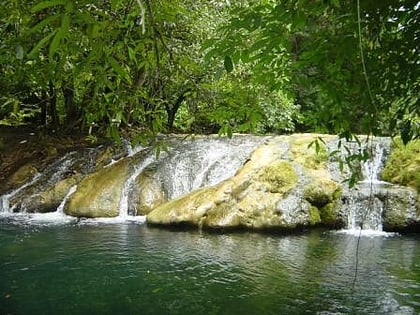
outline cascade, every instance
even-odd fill
[[[125,183],[121,195],[121,199],[119,205],[119,218],[124,220],[132,218],[137,214],[130,215],[128,211],[129,205],[129,194],[136,179],[143,171],[145,168],[155,161],[155,156],[152,154],[148,154],[146,158],[142,160],[139,164],[134,166],[134,170]]]
[[[41,176],[41,174],[40,173],[36,173],[34,177],[28,182],[24,184],[18,188],[7,194],[0,196],[0,213],[12,213],[14,208],[10,208],[10,199],[26,188],[32,185],[38,181]]]
[[[58,207],[56,211],[59,214],[64,214],[63,209],[64,211],[64,207],[68,199],[77,189],[77,185],[73,185],[69,190],[67,194],[63,199],[63,200]]]
[[[214,185],[234,175],[241,165],[245,163],[251,152],[260,144],[264,141],[264,138],[238,136],[228,140],[221,138],[215,138],[197,139],[190,141],[186,141],[174,149],[162,162],[159,166],[158,175],[159,180],[163,183],[168,199],[173,199],[201,187]]]
[[[361,168],[362,176],[363,178],[361,182],[371,183],[375,184],[380,183],[384,183],[378,179],[379,173],[383,165],[382,161],[384,150],[384,148],[380,146],[380,143],[378,142],[374,150],[372,150],[373,156],[368,160],[363,163]]]
[[[383,160],[384,148],[380,142],[377,142],[375,148],[370,150],[371,154],[370,159],[362,163],[361,168],[362,179],[356,184],[356,186],[347,197],[347,202],[345,207],[347,210],[347,229],[350,231],[356,231],[360,230],[375,231],[379,232],[382,231],[382,223],[383,203],[378,197],[386,191],[386,186],[388,183],[379,180],[379,174],[383,166]]]

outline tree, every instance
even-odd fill
[[[395,128],[400,128],[401,134],[405,141],[419,136],[419,55],[418,38],[419,6],[417,1],[388,0],[378,5],[376,1],[364,1],[361,6],[349,1],[280,1],[266,1],[247,1],[234,8],[229,23],[222,28],[222,37],[213,43],[212,55],[219,55],[226,60],[230,59],[236,64],[241,62],[252,65],[254,77],[257,83],[269,85],[273,90],[285,90],[294,95],[297,104],[301,106],[304,123],[301,128],[323,131],[349,136],[352,132],[377,134],[394,132]]]

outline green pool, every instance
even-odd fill
[[[0,314],[257,314],[420,314],[420,235],[365,236],[360,238],[358,256],[356,251],[358,238],[351,235],[321,231],[314,231],[297,235],[278,235],[247,233],[215,234],[196,231],[170,231],[148,227],[144,224],[69,223],[65,224],[28,224],[0,219]]]

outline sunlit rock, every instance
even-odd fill
[[[302,182],[311,182],[312,178],[309,172],[305,176],[305,167],[288,158],[288,152],[290,145],[286,137],[278,137],[278,138],[258,147],[243,166],[234,176],[217,185],[200,189],[159,206],[147,215],[147,223],[168,225],[185,224],[211,228],[283,229],[288,230],[320,223],[321,218],[319,210],[302,197]],[[322,206],[332,203],[339,195],[337,186],[331,184],[335,189],[326,189],[325,194],[332,200],[327,200]]]
[[[129,168],[128,165],[128,160],[126,159],[104,168],[85,177],[78,186],[76,192],[71,195],[64,209],[66,214],[78,217],[114,217],[119,215],[119,206],[121,198],[122,189],[127,178]]]
[[[420,214],[416,206],[416,202],[417,194],[415,190],[410,188],[399,186],[393,186],[388,189],[383,201],[383,215],[382,213],[383,226],[385,230],[390,231],[409,229],[415,226],[420,229]]]
[[[161,204],[165,203],[167,199],[163,190],[162,186],[157,179],[152,176],[154,175],[147,172],[142,173],[136,178],[133,186],[130,192],[129,197],[130,201],[128,212],[137,215],[145,215]]]

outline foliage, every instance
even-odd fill
[[[0,48],[0,124],[32,123],[65,131],[81,130],[94,142],[96,133],[104,132],[118,140],[119,130],[135,127],[140,131],[136,141],[146,142],[160,132],[178,131],[187,132],[218,132],[230,135],[235,132],[280,133],[298,131],[311,131],[337,133],[346,138],[352,133],[391,134],[399,132],[404,143],[419,136],[419,57],[418,44],[419,4],[413,0],[387,0],[381,3],[371,0],[355,3],[351,1],[303,1],[245,0],[240,1],[144,0],[80,1],[46,0],[4,1],[0,4]]]
[[[384,169],[381,174],[383,179],[392,183],[413,187],[415,189],[420,193],[420,140],[416,140],[404,145],[400,139],[394,139],[393,147],[391,155],[386,164]]]
[[[404,142],[419,136],[419,66],[419,53],[416,41],[419,18],[419,6],[417,1],[388,0],[379,4],[375,1],[363,1],[361,8],[352,1],[269,1],[247,1],[234,9],[229,23],[222,28],[222,37],[213,41],[210,55],[218,55],[226,61],[231,59],[233,63],[245,63],[251,65],[256,83],[269,85],[271,89],[287,91],[295,96],[296,103],[301,106],[303,121],[301,128],[323,132],[338,133],[344,136],[350,132],[380,134],[400,130]],[[226,70],[231,71],[229,62]]]

